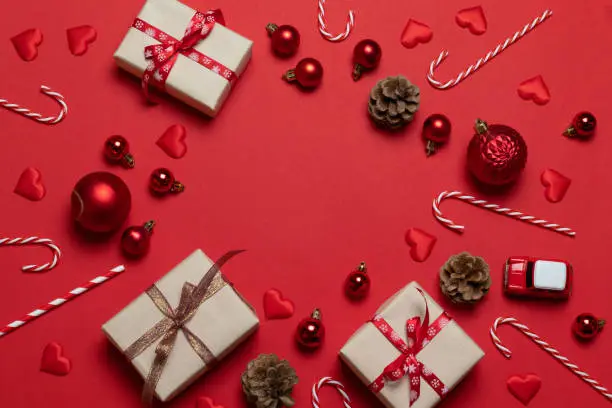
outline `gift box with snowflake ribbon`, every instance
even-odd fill
[[[389,299],[375,314],[373,318],[359,329],[348,341],[340,351],[340,357],[377,396],[386,407],[399,408],[429,408],[434,406],[446,396],[465,376],[484,355],[483,351],[439,305],[428,296],[416,282],[412,282]]]
[[[225,23],[221,10],[197,11],[175,0],[147,0],[144,6],[130,28],[114,55],[114,59],[119,67],[141,78],[143,91],[148,98],[151,86],[161,90],[210,116],[216,116],[230,92],[232,86],[244,70],[251,57],[252,41],[225,27]]]

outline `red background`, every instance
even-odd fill
[[[137,81],[116,70],[111,56],[142,4],[141,0],[108,0],[101,2],[58,0],[18,2],[4,7],[0,35],[0,96],[46,112],[57,107],[37,91],[41,83],[63,92],[71,109],[66,121],[48,128],[6,111],[1,111],[2,169],[0,226],[3,237],[38,235],[55,239],[65,253],[60,266],[49,274],[21,274],[19,266],[47,258],[46,249],[1,249],[0,321],[7,322],[125,260],[119,255],[119,233],[104,242],[89,242],[76,233],[69,222],[69,195],[77,179],[94,170],[109,170],[121,176],[132,189],[133,203],[129,224],[138,224],[152,218],[158,221],[151,253],[140,262],[129,262],[126,274],[0,340],[0,387],[2,407],[139,407],[141,380],[103,336],[99,326],[198,246],[213,258],[232,248],[249,249],[224,269],[263,319],[259,332],[217,368],[171,403],[171,407],[194,407],[197,396],[208,395],[225,408],[244,407],[239,378],[248,361],[265,351],[290,359],[301,380],[294,393],[299,408],[308,406],[311,383],[328,374],[345,382],[357,408],[380,405],[337,359],[337,352],[356,328],[388,297],[411,280],[417,280],[448,309],[487,355],[444,404],[448,407],[521,406],[506,390],[505,381],[512,374],[533,372],[542,376],[543,387],[530,406],[606,407],[606,401],[513,329],[503,328],[500,335],[516,354],[507,362],[492,345],[487,331],[498,315],[517,316],[604,383],[612,384],[609,330],[588,346],[575,341],[568,330],[575,315],[586,310],[612,318],[612,275],[609,270],[609,204],[605,194],[612,178],[609,169],[609,100],[611,60],[603,46],[611,41],[612,6],[605,1],[482,2],[490,29],[479,38],[458,27],[453,18],[458,10],[475,5],[468,1],[408,1],[330,0],[327,11],[332,32],[342,28],[347,8],[356,9],[356,28],[348,41],[336,45],[323,40],[317,31],[315,0],[248,2],[238,0],[190,1],[196,8],[222,7],[229,27],[255,41],[253,60],[219,116],[212,121],[170,99],[155,107],[144,106]],[[465,151],[476,117],[516,127],[529,144],[529,160],[523,176],[512,188],[496,196],[479,192],[465,173]],[[521,254],[568,259],[575,266],[575,288],[570,301],[563,303],[509,300],[501,292],[501,268],[507,256]],[[403,74],[421,87],[423,104],[413,124],[395,137],[372,128],[365,112],[369,90],[383,76]],[[437,271],[450,255],[465,250],[485,257],[492,269],[494,285],[484,302],[469,310],[450,306],[437,289]],[[578,237],[572,239],[451,201],[444,204],[445,213],[468,226],[463,237],[443,228],[431,215],[431,199],[444,189],[461,189],[575,228]],[[424,79],[430,60],[446,47],[452,54],[439,70],[439,79],[452,75],[548,7],[554,9],[554,17],[461,85],[449,91],[435,91]],[[328,336],[322,349],[310,355],[297,351],[292,336],[297,322],[316,307],[322,308]],[[306,55],[318,58],[325,67],[324,84],[313,93],[304,93],[280,80],[281,73]],[[430,158],[425,158],[420,133],[425,116],[437,112],[448,114],[454,126],[449,146]],[[296,25],[303,37],[299,55],[289,60],[276,59],[271,53],[264,28],[267,22]],[[350,77],[352,47],[362,38],[376,38],[384,52],[380,67],[355,84]],[[138,165],[133,171],[107,166],[101,157],[102,142],[113,133],[128,137]],[[368,300],[353,305],[341,294],[344,277],[361,260],[367,261],[374,284]],[[187,187],[185,194],[160,200],[147,193],[147,175],[158,166],[168,166]],[[60,341],[75,367],[66,378],[55,377],[38,371],[41,351],[49,341]],[[29,202],[11,192],[21,171],[30,165],[41,170],[48,192],[43,202]],[[578,110],[589,109],[599,117],[598,133],[591,143],[568,140],[559,135]],[[38,59],[27,64],[17,57],[8,38],[32,26],[41,28],[45,37]],[[170,159],[154,144],[159,135],[175,122],[187,127],[189,153],[181,160]],[[419,227],[439,237],[431,257],[423,264],[412,261],[403,237],[407,227]],[[297,304],[294,318],[265,322],[261,296],[273,286]],[[555,205],[545,201],[539,175],[546,167],[555,169],[574,180],[564,201]],[[85,56],[75,57],[68,52],[65,29],[88,23],[98,30],[98,39]],[[409,51],[401,46],[398,38],[409,17],[429,24],[435,33],[432,41]],[[517,84],[540,73],[553,95],[545,107],[518,98]],[[336,396],[326,389],[324,406],[340,406]]]

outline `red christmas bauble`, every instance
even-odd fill
[[[315,88],[321,83],[323,74],[323,68],[319,61],[313,58],[305,58],[299,61],[295,69],[287,71],[283,78],[289,82],[297,81],[303,88]]]
[[[319,309],[315,309],[311,316],[300,321],[297,327],[296,334],[295,333],[296,342],[302,347],[308,349],[317,349],[322,343],[325,336],[325,329],[321,320],[321,313]]]
[[[485,122],[478,120],[475,127],[476,133],[468,145],[467,162],[468,168],[475,178],[483,183],[491,185],[503,185],[515,181],[525,167],[527,159],[527,146],[521,135],[514,129],[504,125],[494,124],[489,126]]]
[[[87,231],[101,233],[114,231],[124,223],[131,209],[131,195],[129,189],[123,180],[114,174],[107,172],[95,172],[87,175],[78,181],[73,190],[71,198],[71,214],[76,223]]]
[[[574,335],[578,338],[582,340],[588,340],[592,339],[598,335],[603,328],[605,324],[605,320],[599,319],[591,313],[584,313],[577,316],[572,325],[572,331]]]
[[[426,151],[427,157],[435,153],[439,145],[446,143],[450,137],[451,129],[452,128],[450,120],[445,115],[439,114],[431,114],[425,121],[423,127],[422,136],[426,143]]]
[[[294,55],[298,50],[300,43],[300,34],[295,27],[288,25],[284,25],[278,26],[274,24],[268,24],[266,28],[271,39],[271,45],[274,52],[278,55],[284,57],[288,57]]]
[[[354,67],[353,74],[353,78],[356,82],[361,77],[363,70],[371,70],[378,66],[379,63],[382,56],[382,49],[376,41],[369,39],[365,39],[356,44],[353,53],[353,61]]]
[[[123,233],[121,239],[121,248],[127,255],[135,257],[143,255],[148,252],[150,245],[150,239],[155,225],[155,221],[149,221],[142,226],[129,226]]]
[[[184,185],[176,180],[172,172],[166,168],[158,168],[151,173],[150,179],[149,186],[152,192],[159,194],[174,193],[178,193],[184,191]]]
[[[129,143],[123,136],[115,135],[108,138],[105,143],[104,148],[104,154],[106,158],[109,162],[116,163],[121,163],[124,167],[131,168],[135,167],[135,162],[133,157],[129,151]]]
[[[583,111],[576,114],[572,121],[571,125],[565,130],[564,135],[570,137],[577,137],[585,139],[589,138],[593,136],[595,132],[597,121],[594,115],[589,112]]]
[[[363,298],[368,294],[370,289],[371,283],[370,279],[367,273],[367,268],[364,262],[362,262],[357,269],[356,269],[349,274],[346,279],[344,289],[347,296],[353,299],[359,299]]]

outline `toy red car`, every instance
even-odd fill
[[[504,292],[510,295],[549,298],[565,299],[569,297],[571,291],[573,270],[570,264],[566,261],[551,259],[542,259],[531,257],[511,257],[506,261],[504,273]]]

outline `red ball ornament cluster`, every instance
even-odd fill
[[[117,135],[113,135],[106,140],[104,147],[104,155],[107,160],[112,163],[119,163],[127,168],[134,168],[135,164],[134,158],[129,150],[129,143],[123,136]]]
[[[436,152],[438,148],[449,140],[451,131],[451,122],[445,115],[439,114],[433,114],[426,119],[423,126],[422,136],[426,144],[425,150],[428,157]]]
[[[165,168],[158,168],[152,172],[150,176],[149,187],[152,192],[159,195],[164,195],[170,193],[178,193],[183,192],[185,187],[183,184],[176,180],[173,174],[169,169]]]
[[[121,239],[121,247],[124,253],[129,256],[136,257],[142,256],[148,252],[150,245],[150,240],[155,224],[155,222],[151,220],[141,226],[129,226],[123,233]]]
[[[266,26],[266,29],[271,40],[271,46],[274,53],[282,57],[290,57],[296,53],[300,44],[300,34],[293,26],[285,25],[278,26],[275,24],[271,23]]]
[[[382,56],[382,49],[376,41],[369,39],[365,39],[356,44],[353,53],[353,62],[354,66],[353,71],[353,80],[355,81],[359,80],[364,70],[371,70],[377,67]]]
[[[597,121],[594,115],[589,112],[583,111],[576,114],[571,123],[569,127],[564,131],[563,135],[570,137],[574,137],[583,139],[587,139],[593,136],[596,129]]]
[[[320,347],[325,337],[325,328],[323,325],[321,320],[322,316],[319,309],[315,309],[311,316],[300,321],[296,329],[295,338],[299,346],[308,350],[313,350]]]
[[[572,325],[572,332],[578,339],[583,340],[590,340],[597,336],[601,331],[605,324],[605,320],[599,319],[594,315],[590,313],[584,313],[577,316],[574,321]]]
[[[371,285],[371,281],[369,276],[367,273],[367,268],[365,262],[361,262],[359,266],[348,275],[345,281],[344,287],[345,293],[350,299],[358,300],[366,297],[370,290]]]
[[[323,75],[323,68],[319,61],[313,58],[304,58],[298,62],[296,68],[288,70],[283,77],[287,82],[296,82],[304,88],[313,89],[320,85]]]

